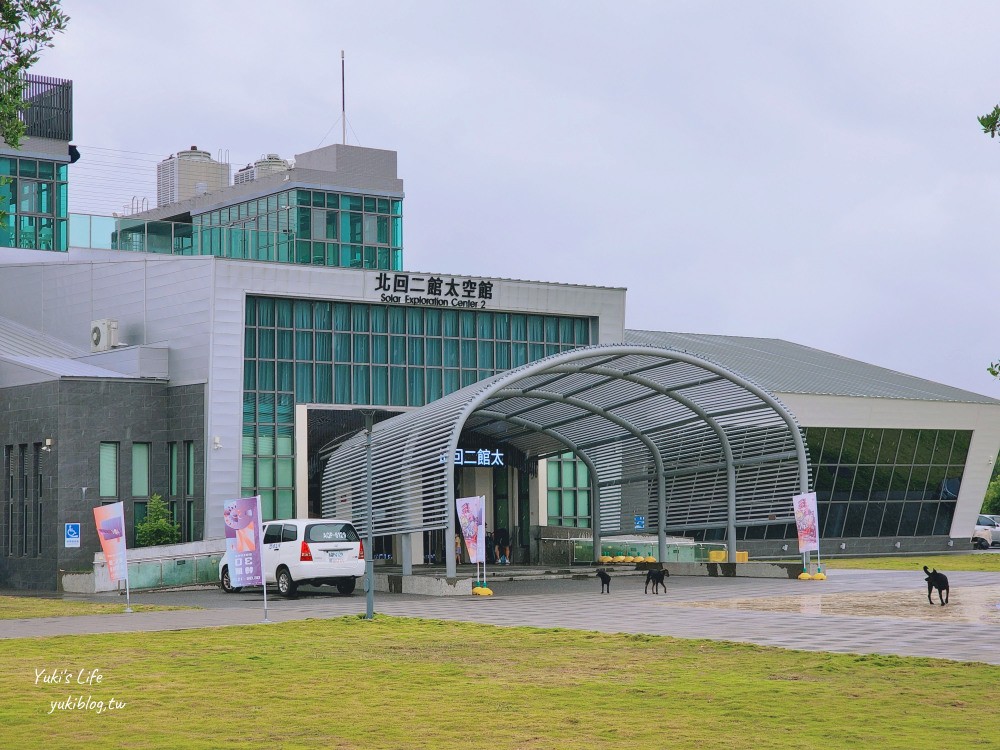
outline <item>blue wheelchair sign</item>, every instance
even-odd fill
[[[65,523],[65,547],[80,547],[81,523]]]
[[[634,526],[635,530],[645,530],[645,515],[634,515]]]

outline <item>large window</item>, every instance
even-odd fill
[[[933,430],[809,428],[807,436],[824,537],[856,536],[875,537],[944,535],[949,532],[971,439],[971,431]]]
[[[146,443],[134,443],[132,447],[132,478],[131,495],[134,497],[148,497],[150,493],[149,480],[149,472],[150,444]]]
[[[242,495],[260,495],[265,519],[294,516],[294,415],[296,403],[363,405],[422,406],[474,382],[550,354],[590,344],[590,318],[516,314],[483,310],[402,306],[248,297],[245,312]]]
[[[195,445],[193,441],[187,441],[184,443],[185,449],[185,496],[191,496],[195,494]]]
[[[197,245],[201,254],[299,264],[391,270],[402,270],[402,199],[313,190],[297,189],[247,201],[191,217],[199,238]]]
[[[42,557],[43,535],[43,510],[42,506],[43,492],[42,461],[42,455],[43,451],[41,443],[35,443],[33,450],[33,468],[34,486],[35,516],[35,556]]]
[[[133,501],[133,525],[131,541],[132,545],[136,545],[136,528],[147,518],[148,503],[145,501]]]
[[[68,250],[67,220],[68,210],[67,165],[59,162],[24,158],[0,157],[0,176],[4,182],[0,186],[0,214],[5,214],[4,221],[0,223],[0,246],[62,251]]]
[[[4,480],[5,485],[3,497],[5,507],[4,520],[5,532],[3,536],[6,555],[14,555],[14,549],[13,532],[14,516],[13,512],[14,502],[14,457],[12,445],[6,445],[4,449]]]
[[[937,536],[949,534],[972,434],[969,430],[920,430],[811,427],[805,430],[823,538]],[[794,524],[737,529],[739,539],[793,539],[797,535]]]
[[[104,498],[118,498],[118,451],[119,447],[117,443],[103,442],[100,444],[99,461],[99,497]]]
[[[24,556],[28,556],[28,530],[29,518],[28,485],[27,452],[28,446],[25,444],[20,444],[18,457],[20,484],[20,553]]]
[[[176,442],[172,442],[168,444],[168,496],[171,498],[176,497],[178,493],[178,447]]]
[[[588,468],[584,463],[576,459],[573,453],[567,452],[558,457],[550,458],[546,461],[547,471],[547,488],[548,526],[592,527],[591,501],[591,488]]]

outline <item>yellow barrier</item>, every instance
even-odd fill
[[[728,562],[728,552],[725,550],[709,550],[708,555],[708,562]],[[749,556],[747,551],[736,551],[735,556],[735,561],[738,563],[747,563],[749,560]]]

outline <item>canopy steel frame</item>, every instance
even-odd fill
[[[726,527],[730,561],[735,561],[736,528],[791,517],[791,495],[809,490],[809,470],[805,444],[795,419],[778,399],[748,379],[696,354],[651,346],[615,344],[586,347],[567,351],[479,381],[432,403],[374,425],[373,511],[370,518],[359,505],[366,492],[363,434],[355,435],[333,452],[323,474],[323,510],[328,517],[350,502],[359,531],[371,525],[378,534],[399,534],[445,528],[449,541],[455,533],[453,456],[464,431],[479,434],[533,456],[555,455],[569,449],[586,464],[590,473],[595,558],[599,555],[602,524],[624,531],[621,520],[626,502],[637,509],[645,491],[650,512],[655,508],[660,560],[665,558],[666,529]],[[455,574],[454,556],[445,555],[449,577]],[[602,518],[602,501],[614,514]],[[725,493],[725,507],[712,499]],[[668,481],[673,489],[668,505]]]

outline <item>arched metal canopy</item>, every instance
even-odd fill
[[[496,444],[512,446],[528,456],[544,458],[571,451],[584,461],[590,472],[595,557],[600,551],[600,534],[632,530],[633,513],[647,516],[647,528],[657,528],[663,560],[666,532],[727,527],[730,559],[734,560],[736,526],[794,522],[791,499],[794,494],[808,491],[808,459],[802,435],[792,414],[771,393],[726,368],[689,352],[636,345],[599,345],[560,353],[477,382],[423,407],[376,424],[372,436],[372,532],[379,535],[447,528],[449,541],[454,535],[454,455],[463,434],[481,436]],[[333,452],[323,474],[323,511],[326,516],[350,515],[360,529],[367,531],[366,434],[360,433]],[[447,555],[448,575],[454,574],[454,557]]]

